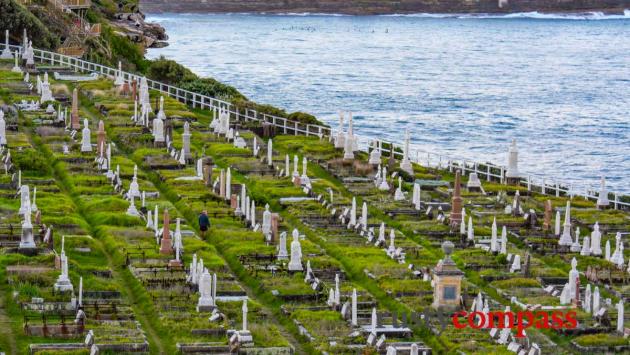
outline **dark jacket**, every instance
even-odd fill
[[[199,225],[200,229],[204,230],[208,228],[210,226],[210,222],[209,217],[205,214],[200,214],[199,217]]]

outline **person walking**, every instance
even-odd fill
[[[210,226],[210,222],[209,218],[207,214],[207,210],[203,210],[200,214],[198,220],[200,230],[202,239],[205,239],[206,232]]]

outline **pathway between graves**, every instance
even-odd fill
[[[49,160],[56,181],[62,193],[68,196],[71,200],[79,214],[89,227],[89,232],[94,238],[96,244],[100,250],[107,258],[107,262],[109,267],[112,271],[114,278],[118,279],[125,285],[124,289],[120,290],[130,302],[134,312],[134,316],[139,320],[142,325],[142,329],[146,331],[150,347],[152,353],[158,353],[163,354],[167,353],[166,349],[161,338],[155,330],[151,321],[149,320],[151,316],[140,303],[139,299],[148,297],[146,294],[141,294],[143,289],[137,280],[133,277],[128,269],[121,270],[114,264],[110,249],[105,247],[102,242],[105,237],[104,233],[97,223],[90,217],[74,189],[74,186],[68,177],[68,173],[57,159]],[[38,136],[29,130],[29,135],[34,147],[42,154],[49,157],[54,157],[54,155],[41,141]]]
[[[249,297],[253,298],[260,302],[273,311],[274,318],[270,320],[279,326],[281,333],[291,344],[295,348],[297,353],[315,353],[312,348],[299,342],[296,337],[299,333],[292,323],[285,320],[280,314],[280,310],[277,303],[272,300],[273,296],[259,289],[255,279],[250,276],[240,265],[236,259],[226,258],[225,253],[222,253],[218,256],[221,257],[231,273],[237,276]],[[163,198],[169,201],[183,218],[188,226],[194,229],[197,234],[200,233],[197,222],[196,213],[190,209],[185,204],[181,203],[179,196],[168,187],[160,178],[159,174],[146,167],[143,161],[136,159],[134,161],[133,151],[121,142],[115,128],[113,129],[106,118],[104,120],[107,133],[116,144],[125,157],[135,162],[140,170],[145,174],[147,179],[156,187]],[[92,120],[97,121],[102,118],[101,114],[96,112],[94,106],[84,105],[88,98],[82,97],[82,111],[89,115]],[[212,243],[215,248],[221,252],[221,248],[217,245]],[[286,331],[290,329],[293,331]]]

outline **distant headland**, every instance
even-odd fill
[[[495,13],[540,12],[589,12],[594,11],[608,13],[623,13],[624,9],[630,9],[630,0],[404,0],[400,1],[384,0],[262,0],[140,0],[140,6],[143,12],[148,13],[299,13],[314,13],[360,15],[402,14],[417,13]]]

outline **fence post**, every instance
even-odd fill
[[[531,175],[528,175],[527,180],[527,187],[528,191],[531,191]]]

